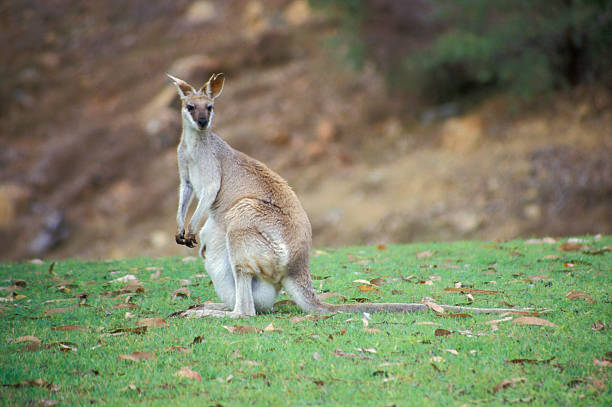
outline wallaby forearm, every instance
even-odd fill
[[[185,223],[187,212],[193,198],[193,188],[189,182],[185,180],[181,179],[179,191],[179,201],[177,213],[177,233],[184,232],[185,227]]]

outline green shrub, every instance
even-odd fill
[[[314,5],[326,7],[337,15],[351,38],[358,38],[364,46],[363,58],[370,58],[387,73],[394,85],[413,92],[433,103],[441,103],[493,89],[500,89],[528,97],[545,91],[602,79],[609,80],[612,66],[612,0],[462,0],[409,0],[415,5],[413,14],[387,13],[388,19],[401,18],[412,21],[420,20],[424,27],[433,27],[429,37],[421,39],[419,46],[408,48],[396,47],[401,55],[395,55],[391,62],[378,60],[375,50],[386,45],[376,41],[376,27],[370,26],[373,20],[387,33],[390,27],[383,27],[385,20],[372,16],[384,9],[407,9],[405,1],[400,7],[401,0],[311,0]],[[414,34],[399,30],[394,34],[407,43]],[[382,41],[393,41],[392,37],[386,34]]]

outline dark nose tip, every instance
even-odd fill
[[[205,118],[199,118],[198,121],[198,125],[202,128],[206,127],[208,120]]]

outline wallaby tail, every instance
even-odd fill
[[[303,311],[310,313],[330,313],[340,311],[357,313],[362,312],[374,313],[381,312],[406,313],[427,311],[430,307],[426,304],[422,303],[368,303],[346,304],[329,304],[321,301],[317,296],[312,284],[309,271],[307,270],[298,273],[293,273],[286,277],[282,282],[283,286],[289,295]],[[490,308],[477,308],[460,306],[440,305],[445,311],[459,313],[463,312],[478,313],[495,313],[525,311],[529,311],[532,309]]]

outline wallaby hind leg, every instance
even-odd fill
[[[227,309],[233,309],[235,302],[235,289],[234,278],[228,254],[226,243],[226,235],[224,231],[216,225],[213,219],[209,218],[200,232],[199,236],[202,247],[206,246],[205,258],[203,255],[205,267],[208,274],[211,278],[215,291]]]
[[[236,303],[233,311],[238,315],[255,315],[256,301],[258,310],[262,311],[271,310],[278,291],[274,283],[279,279],[277,275],[275,254],[267,240],[256,229],[248,229],[230,230],[227,235],[227,244],[230,261],[236,284]]]

